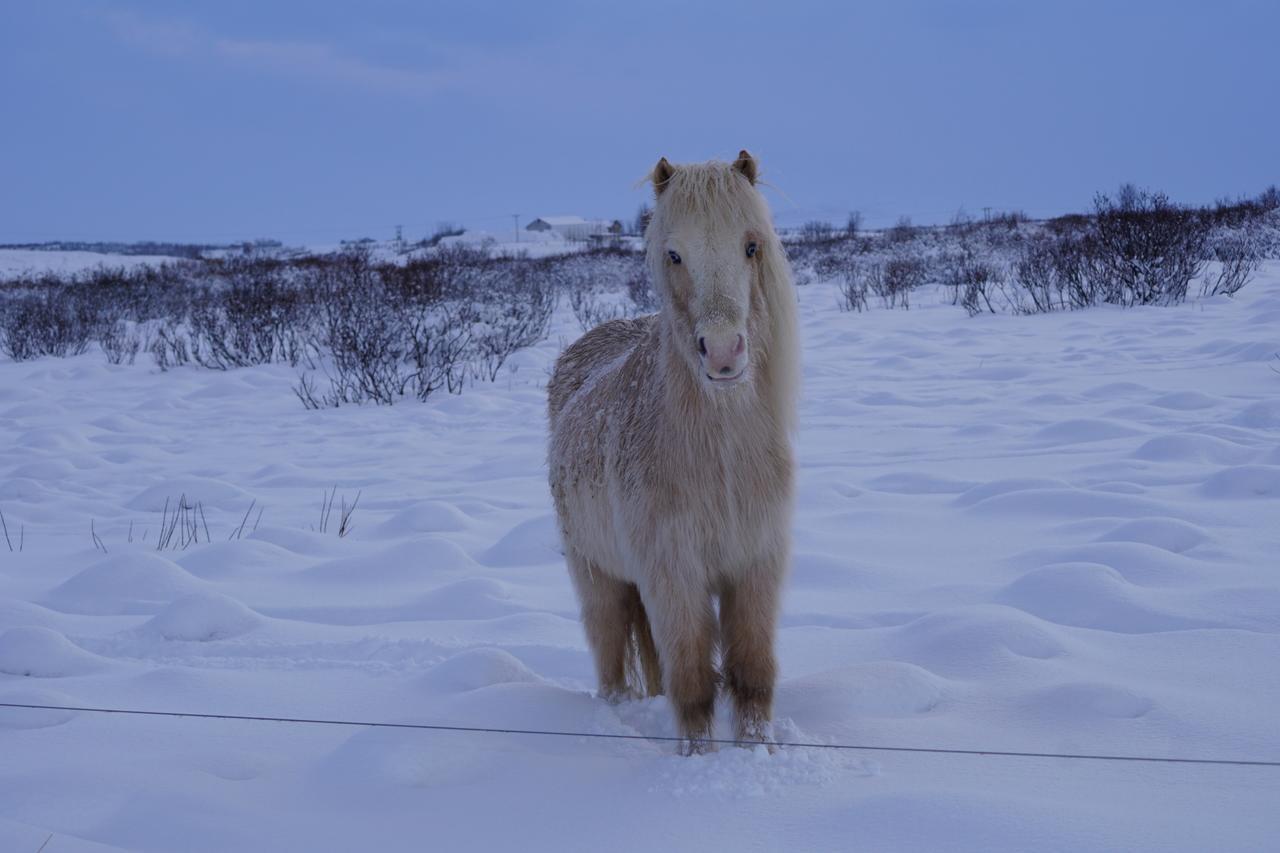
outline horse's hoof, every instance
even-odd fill
[[[688,757],[705,754],[714,750],[714,746],[706,736],[699,736],[697,737],[686,737],[681,740],[679,747],[679,752],[681,756]]]
[[[598,696],[610,705],[618,705],[630,701],[642,698],[635,690],[628,687],[599,691]]]
[[[742,721],[737,729],[736,745],[741,748],[753,749],[762,745],[766,748],[769,754],[773,754],[777,752],[778,747],[772,736],[772,726],[766,721],[755,720],[753,721]]]

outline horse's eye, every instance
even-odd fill
[[[673,264],[681,264],[681,256],[676,252],[671,249],[668,253],[670,259]]]
[[[747,245],[746,250],[746,256],[749,258],[754,257],[757,251],[757,243],[752,242]]]

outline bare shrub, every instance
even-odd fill
[[[919,257],[899,253],[892,256],[882,263],[871,265],[868,274],[868,281],[871,291],[879,297],[886,308],[901,307],[908,310],[911,291],[925,283],[928,269],[926,262]]]
[[[802,239],[811,243],[828,242],[834,238],[834,229],[831,223],[823,220],[811,220],[806,222],[801,226],[800,233]]]
[[[997,313],[997,304],[1003,305],[1009,301],[1003,294],[1006,277],[1004,271],[992,258],[982,255],[974,245],[966,241],[961,244],[960,250],[942,257],[939,262],[941,283],[951,292],[952,304],[962,306],[970,316],[985,312]]]
[[[192,358],[205,368],[222,369],[283,361],[296,366],[303,356],[310,307],[299,288],[291,282],[289,269],[279,262],[267,259],[238,259],[225,261],[212,269],[217,281],[190,307],[189,326]]]
[[[426,257],[411,258],[402,264],[378,264],[376,271],[389,291],[399,300],[423,304],[431,304],[444,298],[452,279],[457,278],[452,269],[455,263],[453,259],[454,253],[446,251]]]
[[[92,297],[103,314],[142,322],[184,314],[190,302],[193,286],[205,276],[206,264],[189,261],[154,266],[142,265],[130,269],[100,267],[72,276],[71,281],[80,286],[82,293]]]
[[[311,343],[328,381],[328,389],[320,389],[313,374],[304,372],[294,390],[305,406],[315,408],[370,402],[387,406],[407,397],[423,400],[441,388],[460,393],[465,379],[465,359],[479,313],[469,303],[408,299],[390,289],[365,252],[357,250],[338,256],[333,262],[315,269],[308,283],[319,299],[318,316],[319,330]]]
[[[585,331],[609,320],[657,311],[657,300],[649,283],[643,253],[604,248],[550,260],[550,275],[558,291],[568,296],[571,309],[581,328]]]
[[[332,372],[328,372],[329,390],[317,398],[304,381],[298,394],[309,407],[369,402],[388,405],[405,395],[414,375],[407,368],[407,318],[391,306],[384,283],[362,252],[348,252],[333,263],[316,271],[311,283],[320,302],[320,332],[313,345],[330,358]]]
[[[65,357],[83,354],[98,335],[101,322],[95,305],[75,284],[48,287],[7,300],[0,314],[0,348],[16,362],[46,356]]]
[[[1030,303],[1021,303],[1023,313],[1042,313],[1060,309],[1078,309],[1104,302],[1106,274],[1098,259],[1099,251],[1096,238],[1089,229],[1080,232],[1065,229],[1057,233],[1048,233],[1026,242],[1015,255],[1013,266],[1013,282]]]
[[[191,361],[189,338],[179,324],[172,321],[162,321],[155,329],[152,339],[147,349],[152,355],[156,365],[163,372],[175,367],[183,366]]]
[[[630,316],[631,312],[628,305],[622,301],[595,290],[574,290],[570,295],[570,304],[576,319],[583,331],[588,331],[605,322]]]
[[[484,299],[476,303],[478,316],[473,335],[478,375],[493,381],[508,358],[518,350],[531,346],[546,337],[556,301],[553,279],[547,266],[522,260],[499,275],[500,282],[484,289]]]
[[[140,334],[132,324],[123,320],[117,320],[109,325],[104,325],[99,334],[99,343],[110,364],[133,364],[142,346]]]
[[[854,263],[845,269],[839,283],[840,298],[837,303],[839,310],[861,312],[867,309],[867,298],[870,285],[870,278],[867,270],[863,265]]]
[[[1212,257],[1216,264],[1216,275],[1205,275],[1201,287],[1201,296],[1222,295],[1233,295],[1246,285],[1260,266],[1265,254],[1264,238],[1255,220],[1246,222],[1235,228],[1225,229],[1215,235],[1211,242]]]
[[[1052,238],[1045,238],[1028,244],[1015,262],[1013,281],[1030,300],[1030,306],[1024,306],[1024,313],[1045,313],[1069,307],[1065,295],[1066,281],[1060,276],[1051,244]]]
[[[1125,306],[1157,304],[1176,304],[1185,298],[1190,281],[1199,274],[1204,265],[1207,245],[1207,230],[1204,217],[1197,211],[1175,205],[1162,193],[1140,190],[1130,184],[1122,186],[1115,199],[1100,193],[1095,199],[1094,231],[1097,262],[1102,279],[1102,301]]]
[[[990,214],[986,223],[990,228],[1001,228],[1011,232],[1030,220],[1027,214],[1019,209],[1010,211],[996,211]]]
[[[890,243],[897,244],[909,242],[915,238],[917,234],[917,230],[910,217],[904,215],[898,219],[897,223],[886,232],[886,237]]]
[[[812,270],[813,274],[821,279],[841,278],[850,270],[860,264],[859,257],[863,245],[857,240],[845,240],[827,244],[817,251],[810,252],[806,257],[804,267],[793,263],[793,267],[798,273],[802,270]]]

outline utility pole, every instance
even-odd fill
[[[515,237],[515,242],[520,242],[519,233],[519,214],[513,214],[514,229]]]
[[[402,225],[395,225],[395,242],[399,248],[403,244],[402,231]]]
[[[983,206],[984,216],[984,222],[990,222],[990,213],[991,207],[987,206]]]

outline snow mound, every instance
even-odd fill
[[[405,508],[377,527],[377,531],[380,536],[399,536],[418,533],[453,532],[463,530],[471,526],[471,519],[452,504],[439,501],[424,501]]]
[[[1064,654],[1066,648],[1054,627],[1022,610],[995,605],[978,605],[928,614],[895,629],[889,645],[897,657],[916,661],[934,671],[947,671],[959,674],[980,674],[1021,659],[1032,661],[1050,659]]]
[[[1154,701],[1132,689],[1096,682],[1082,682],[1065,684],[1032,692],[1023,701],[1023,709],[1032,716],[1078,727],[1087,727],[1101,718],[1132,719],[1145,715],[1155,707]]]
[[[1210,536],[1205,530],[1192,524],[1173,518],[1143,518],[1124,523],[1099,537],[1099,541],[1112,542],[1133,542],[1145,544],[1175,553],[1183,553],[1209,540]]]
[[[1036,515],[1086,519],[1101,516],[1140,517],[1160,514],[1167,510],[1165,504],[1132,495],[1097,490],[1040,488],[1015,491],[996,495],[974,503],[969,507],[972,511],[1003,516]]]
[[[833,724],[861,717],[905,717],[926,713],[941,703],[946,695],[944,680],[920,666],[893,661],[879,661],[842,667],[786,680],[779,687],[779,707],[807,731],[828,731]]]
[[[1201,493],[1208,497],[1224,499],[1280,498],[1280,466],[1249,465],[1223,469],[1206,480],[1201,488]]]
[[[954,501],[957,506],[972,506],[993,497],[1030,490],[1053,489],[1065,489],[1070,488],[1069,484],[1061,480],[1045,478],[1013,478],[993,481],[975,486],[960,494]]]
[[[1280,429],[1280,400],[1265,400],[1250,405],[1229,421],[1233,424],[1256,429]]]
[[[335,537],[331,534],[327,536],[314,531],[264,525],[251,533],[246,533],[244,538],[251,541],[259,541],[269,543],[294,554],[305,556],[332,556]]]
[[[1162,395],[1149,402],[1152,406],[1180,411],[1191,411],[1211,408],[1219,404],[1219,399],[1199,391],[1181,391]]]
[[[498,684],[541,682],[540,678],[523,663],[508,652],[497,648],[481,647],[466,650],[450,657],[435,666],[422,676],[418,682],[432,692],[445,693],[456,693],[476,690]]]
[[[1046,426],[1034,433],[1035,437],[1047,443],[1064,444],[1100,441],[1137,435],[1139,431],[1121,422],[1099,419],[1071,419]]]
[[[238,637],[256,628],[262,621],[260,616],[240,602],[220,593],[196,593],[176,600],[142,626],[143,632],[153,634],[167,640],[204,642]]]
[[[41,709],[0,708],[0,731],[7,729],[33,729],[50,728],[64,724],[76,716],[75,711]],[[43,688],[32,688],[24,685],[13,689],[0,691],[0,703],[78,707],[80,702],[62,691]]]
[[[204,590],[206,585],[174,563],[155,554],[146,552],[133,552],[109,557],[89,567],[52,590],[47,599],[49,606],[68,613],[126,615],[153,615],[175,600]]]
[[[110,666],[108,661],[83,649],[69,641],[63,634],[44,627],[27,626],[9,629],[0,635],[0,673],[27,677],[56,678],[81,675],[100,671]]]
[[[64,454],[91,449],[91,446],[82,433],[66,427],[53,426],[29,430],[22,433],[13,439],[13,445],[31,451],[48,451]]]
[[[1156,462],[1206,462],[1218,464],[1236,464],[1248,461],[1256,454],[1254,450],[1229,441],[1197,433],[1182,433],[1159,436],[1149,440],[1137,448],[1132,454],[1133,458]]]
[[[167,501],[170,514],[174,512],[178,502],[184,495],[188,505],[202,504],[207,508],[215,508],[232,511],[238,508],[242,512],[246,511],[255,498],[236,486],[221,480],[195,476],[187,476],[167,479],[140,492],[124,505],[130,509],[159,513],[163,512]]]
[[[247,577],[261,577],[267,574],[276,574],[296,568],[302,561],[299,555],[270,542],[247,538],[232,541],[211,543],[178,557],[177,562],[185,570],[202,579],[223,579]]]
[[[513,603],[505,585],[490,578],[474,577],[444,585],[430,592],[417,602],[415,610],[419,619],[442,619],[475,620],[496,618],[518,612],[523,609]]]
[[[1065,563],[1041,567],[1026,574],[1007,586],[997,598],[1002,602],[1022,609],[1043,619],[1062,625],[1099,629],[1121,633],[1143,633],[1215,626],[1211,622],[1182,616],[1163,610],[1154,600],[1155,592],[1128,583],[1117,569],[1099,563]]]
[[[908,495],[925,494],[960,494],[972,489],[976,484],[972,482],[952,479],[919,472],[904,472],[884,475],[873,479],[866,484],[870,488],[883,492]]]
[[[523,522],[512,529],[481,555],[480,561],[486,565],[497,568],[551,563],[560,561],[561,556],[559,532],[553,515],[547,514]]]
[[[395,788],[432,788],[465,784],[489,779],[501,770],[502,752],[481,748],[483,735],[466,733],[438,733],[376,728],[355,733],[322,760],[319,776],[342,791],[353,784],[364,789]]]
[[[436,536],[426,536],[407,540],[376,552],[322,562],[304,571],[309,578],[335,583],[354,582],[362,584],[418,582],[443,575],[472,571],[477,567],[475,562],[456,542]]]

